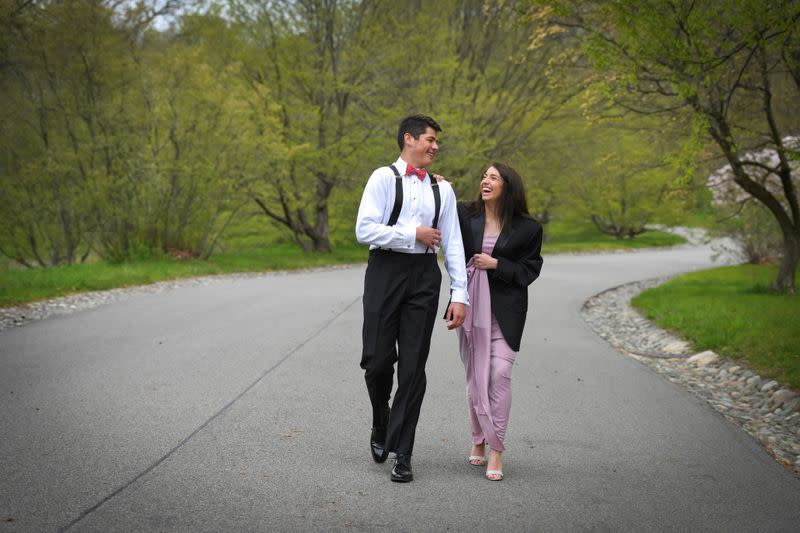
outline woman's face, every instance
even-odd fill
[[[505,185],[504,181],[498,170],[491,165],[485,172],[481,180],[480,185],[481,199],[485,202],[493,202],[500,199]]]

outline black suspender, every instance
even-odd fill
[[[394,165],[389,165],[395,176],[396,192],[394,206],[387,225],[392,226],[396,224],[402,207],[403,197],[402,178],[398,171]],[[438,223],[441,204],[441,200],[439,188],[439,184],[431,175],[431,185],[434,196],[435,210],[432,227],[437,229]]]
[[[439,183],[431,175],[431,185],[434,196],[435,206],[435,212],[432,226],[435,230],[438,226],[439,212],[440,212],[441,202],[439,187]]]
[[[388,226],[392,226],[396,224],[402,207],[403,197],[402,178],[394,165],[389,166],[395,174],[396,192],[393,210],[387,223]]]

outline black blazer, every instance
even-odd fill
[[[491,256],[499,261],[496,269],[487,271],[490,290],[492,311],[509,346],[515,351],[519,350],[528,307],[528,286],[539,276],[543,262],[541,255],[543,232],[542,225],[530,218],[514,217],[510,224],[506,224],[498,238]],[[475,253],[481,253],[485,222],[485,214],[471,214],[463,203],[459,203],[457,207],[460,228],[467,262]]]

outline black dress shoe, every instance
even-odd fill
[[[377,463],[381,463],[385,462],[388,456],[388,452],[384,447],[386,435],[386,428],[372,428],[370,442],[370,448],[373,460]]]
[[[391,481],[396,482],[409,482],[413,480],[413,477],[411,465],[411,455],[401,454],[397,454],[395,464],[391,472]]]

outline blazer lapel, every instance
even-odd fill
[[[474,249],[470,256],[474,253],[482,253],[482,246],[485,223],[485,213],[481,213],[471,218],[470,223]]]
[[[501,250],[509,241],[514,231],[513,219],[501,232],[496,242],[492,255],[495,256],[495,252]]]

